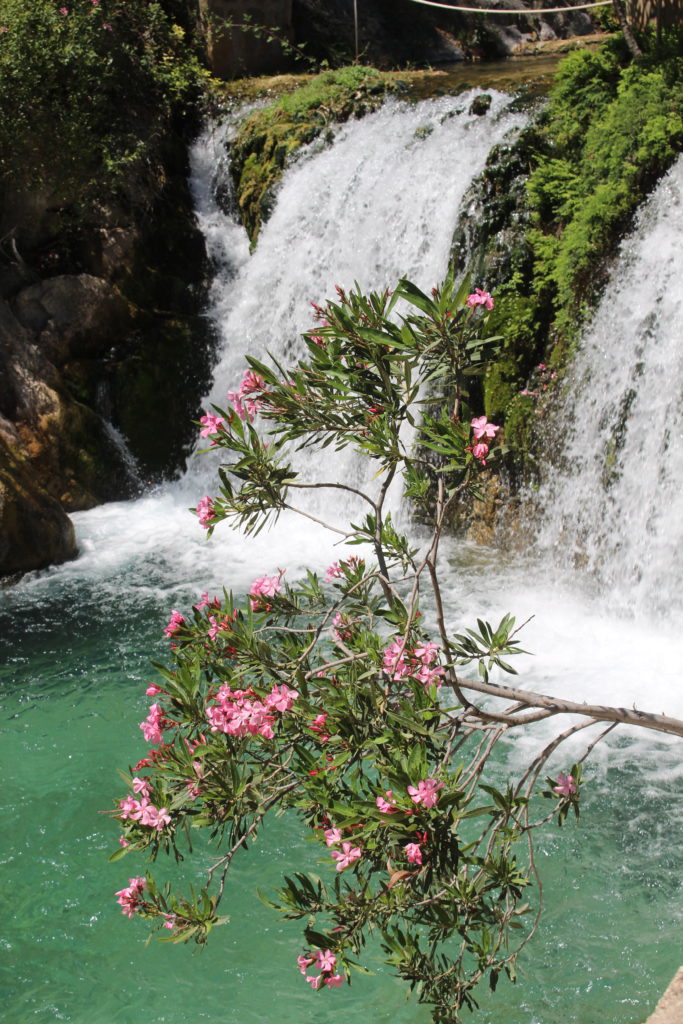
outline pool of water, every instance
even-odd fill
[[[5,913],[0,931],[5,964],[0,1019],[15,1024],[62,1020],[78,1024],[227,1022],[331,1022],[428,1022],[429,1016],[370,951],[367,965],[376,973],[355,979],[352,988],[314,994],[305,987],[294,963],[302,945],[297,923],[282,921],[256,897],[256,888],[273,889],[284,870],[320,869],[318,850],[305,841],[295,818],[273,820],[257,845],[237,862],[223,907],[231,922],[213,933],[206,950],[147,941],[146,924],[122,917],[113,893],[147,866],[138,854],[110,865],[107,857],[117,848],[118,828],[106,812],[124,789],[116,770],[136,761],[145,748],[138,725],[146,713],[150,658],[163,658],[166,642],[161,632],[171,607],[186,607],[233,562],[231,541],[198,547],[193,566],[202,579],[181,567],[169,585],[162,558],[119,550],[94,572],[101,517],[141,518],[145,512],[134,504],[82,515],[78,523],[85,553],[79,562],[32,577],[0,593],[1,760],[3,765],[5,822],[0,850]],[[539,839],[538,860],[544,886],[545,910],[538,933],[521,959],[519,985],[502,984],[493,998],[484,994],[475,1022],[524,1024],[638,1024],[646,1017],[681,960],[676,943],[681,913],[681,802],[676,750],[670,743],[639,744],[626,736],[591,765],[581,822],[547,829]],[[478,550],[451,551],[449,586],[454,614],[465,614],[474,594],[497,615],[496,601],[521,600],[519,577],[496,569],[497,559]],[[197,879],[211,852],[205,849],[177,869],[161,862],[154,871],[159,878]],[[546,671],[561,671],[552,626],[545,617],[530,638],[535,647],[546,633]],[[227,581],[245,587],[250,569],[235,563]],[[515,746],[499,772],[514,768]],[[291,530],[284,535],[297,549]]]

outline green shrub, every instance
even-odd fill
[[[123,4],[110,0],[54,0],[0,0],[0,93],[5,99],[0,124],[0,176],[14,178],[31,187],[47,187],[58,196],[77,189],[81,204],[117,188],[133,166],[144,165],[148,138],[195,98],[205,75],[182,27],[170,19],[162,3],[130,0]]]

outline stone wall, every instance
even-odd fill
[[[278,38],[288,41],[292,39],[292,0],[260,0],[253,2],[246,0],[199,0],[202,19],[206,25],[208,54],[212,70],[219,78],[228,79],[241,76],[272,73],[286,69],[288,62]],[[269,42],[266,33],[250,31],[229,27],[243,22],[246,17],[254,26],[272,29],[276,38]]]

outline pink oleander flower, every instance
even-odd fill
[[[59,9],[59,13],[63,16],[67,16],[69,12],[67,7],[62,7],[60,8]]]
[[[423,663],[425,665],[431,665],[435,659],[439,651],[439,646],[432,641],[420,644],[413,650],[413,656]]]
[[[299,692],[288,687],[284,683],[279,686],[275,684],[272,689],[270,694],[265,698],[265,704],[267,708],[283,713],[290,710],[294,702],[299,697]]]
[[[486,458],[489,452],[489,447],[487,444],[479,442],[472,447],[472,452],[475,458],[479,459],[483,467],[486,465]]]
[[[128,887],[115,893],[118,898],[117,901],[122,907],[122,913],[130,919],[140,904],[140,898],[142,891],[147,887],[146,878],[139,876],[134,878],[130,878]]]
[[[315,952],[316,966],[321,972],[332,972],[335,967],[337,959],[335,955],[328,949],[327,950]]]
[[[311,984],[312,990],[318,990],[323,980],[322,975],[313,976],[307,975],[306,978],[306,982]]]
[[[281,575],[272,577],[260,577],[253,581],[249,590],[250,606],[252,610],[270,610],[270,605],[260,599],[263,597],[274,597],[281,589]]]
[[[297,964],[302,975],[306,975],[307,967],[314,962],[312,957],[309,957],[303,954],[302,954],[297,957]]]
[[[150,713],[144,722],[140,724],[146,742],[150,742],[156,744],[163,742],[163,731],[166,725],[162,708],[157,703],[150,706]]]
[[[326,840],[326,845],[330,847],[339,843],[342,841],[342,834],[340,829],[336,828],[330,828],[324,831],[324,835]]]
[[[471,420],[471,426],[475,440],[479,440],[483,437],[492,439],[500,428],[499,426],[488,422],[485,415],[480,417],[476,417]]]
[[[150,684],[145,691],[147,696],[155,696],[160,693],[163,692],[162,689],[155,684]]]
[[[171,615],[170,621],[163,631],[169,639],[185,624],[185,620],[182,614],[173,608]]]
[[[176,926],[176,914],[166,914],[165,917],[164,928],[171,930]]]
[[[342,576],[343,572],[338,562],[334,562],[327,570],[325,576],[326,582],[330,582],[333,579]]]
[[[132,796],[129,793],[127,796],[119,801],[120,812],[119,816],[123,820],[130,818],[139,811],[140,803]]]
[[[275,736],[272,727],[275,720],[268,707],[250,691],[232,691],[228,684],[223,684],[216,695],[217,705],[206,707],[206,714],[212,732],[220,731],[228,735],[239,737],[259,735],[269,740]]]
[[[133,777],[132,782],[133,791],[137,794],[150,798],[150,785],[148,779],[144,778]]]
[[[337,861],[336,868],[338,872],[343,871],[361,857],[362,852],[360,847],[354,847],[350,841],[344,841],[342,844],[342,851],[332,851],[331,856]]]
[[[383,653],[383,666],[386,673],[393,679],[397,681],[410,675],[411,669],[406,656],[406,645],[402,638],[394,641],[387,647]]]
[[[420,845],[416,843],[408,843],[404,848],[408,862],[413,864],[422,865],[422,854]]]
[[[224,422],[224,418],[211,413],[207,413],[198,420],[204,426],[200,431],[200,436],[205,438],[218,433]]]
[[[244,374],[240,387],[237,392],[229,391],[227,396],[229,401],[233,404],[236,413],[243,420],[253,420],[262,405],[261,401],[250,396],[263,393],[265,385],[264,378],[248,369]]]
[[[466,306],[472,308],[483,304],[489,311],[494,307],[494,301],[489,292],[476,288],[474,293],[470,294],[466,301]]]
[[[128,848],[129,844],[124,835],[119,836],[119,844],[124,848]]]
[[[561,773],[559,773],[557,779],[557,783],[553,788],[553,792],[565,798],[569,798],[576,792],[578,787],[572,775]]]
[[[333,974],[335,975],[330,975],[324,978],[324,984],[329,988],[340,987],[345,979],[344,975],[338,974]]]
[[[207,494],[197,503],[196,510],[196,514],[203,528],[208,529],[211,524],[216,517],[215,508],[212,500]]]
[[[376,805],[382,814],[390,814],[397,811],[397,807],[391,802],[393,799],[393,790],[389,790],[385,792],[386,799],[379,797],[376,798]]]
[[[408,786],[408,793],[415,804],[422,804],[427,808],[431,808],[437,805],[440,788],[444,788],[444,783],[431,778],[419,782],[417,788],[413,786]]]

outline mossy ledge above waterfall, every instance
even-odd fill
[[[610,41],[599,50],[572,54],[559,66],[548,102],[517,139],[492,150],[485,170],[470,190],[454,241],[452,257],[457,270],[493,292],[497,302],[490,321],[492,332],[506,337],[501,357],[488,369],[482,388],[486,416],[505,425],[506,440],[514,451],[506,464],[512,488],[536,475],[536,468],[547,455],[547,435],[543,428],[556,389],[607,282],[619,244],[631,226],[639,206],[683,149],[683,60],[678,39],[671,38],[639,62],[632,63],[619,39]]]
[[[335,71],[327,71],[306,80],[292,92],[285,92],[267,106],[254,112],[242,122],[231,148],[231,170],[236,186],[236,197],[241,219],[253,244],[257,239],[260,228],[272,209],[275,188],[291,158],[303,146],[324,135],[331,125],[359,117],[380,106],[388,92],[397,91],[400,87],[395,78],[368,67],[352,66]]]
[[[333,139],[332,126],[364,115],[376,109],[391,95],[413,101],[443,94],[456,94],[477,86],[522,92],[527,98],[547,91],[560,58],[558,53],[541,57],[492,64],[468,65],[446,71],[406,70],[387,72],[356,65],[315,75],[285,75],[228,83],[217,88],[229,105],[257,102],[263,104],[242,119],[230,148],[230,164],[239,215],[253,245],[273,207],[277,186],[286,168],[304,146],[316,140],[323,145]],[[489,107],[485,102],[474,113],[485,114]],[[584,40],[573,40],[571,45],[584,46]]]

